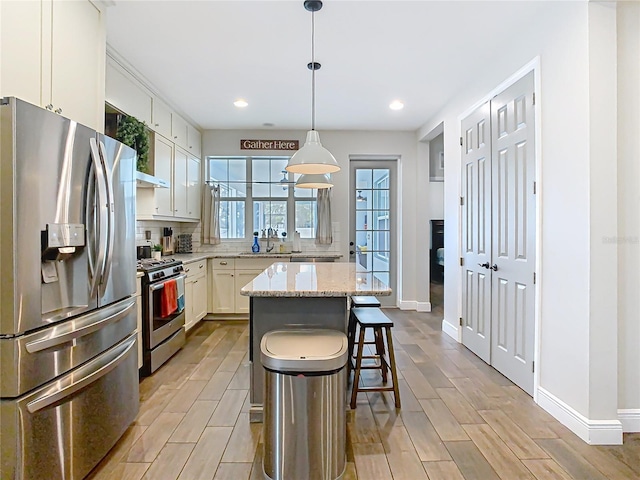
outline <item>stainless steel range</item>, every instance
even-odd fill
[[[171,258],[160,259],[162,260],[144,259],[138,260],[138,271],[143,272],[142,283],[142,303],[143,366],[141,370],[142,375],[148,376],[154,372],[183,346],[185,342],[184,282],[185,276],[182,262]],[[176,289],[175,311],[172,306],[167,307],[167,302],[173,295],[168,293],[167,289]]]

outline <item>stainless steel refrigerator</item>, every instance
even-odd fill
[[[139,406],[136,331],[135,274],[135,151],[87,127],[56,114],[14,98],[2,98],[0,106],[0,479],[82,479],[105,456],[136,416]]]

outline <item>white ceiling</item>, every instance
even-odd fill
[[[309,129],[311,122],[311,73],[306,66],[311,60],[311,13],[304,9],[302,0],[258,1],[199,1],[117,0],[107,11],[108,44],[133,66],[171,103],[204,129]],[[545,1],[362,1],[328,0],[315,16],[316,60],[323,66],[316,74],[316,129],[321,130],[416,130],[455,96],[500,52],[500,46],[521,28],[535,28],[536,15],[544,15]],[[401,99],[406,104],[402,111],[391,111],[388,106],[393,99]],[[232,102],[241,97],[248,101],[249,107],[239,110]]]

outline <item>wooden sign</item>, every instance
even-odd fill
[[[299,150],[299,140],[264,140],[244,139],[240,139],[240,146],[241,150]]]

